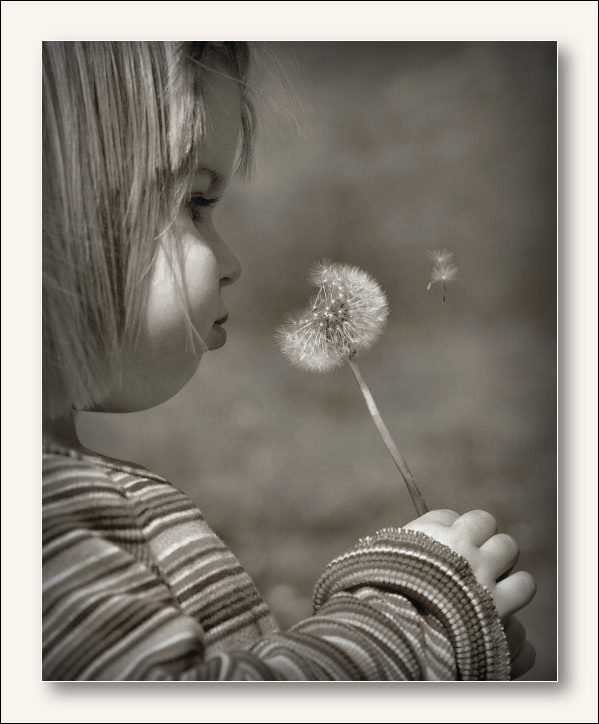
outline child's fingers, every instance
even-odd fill
[[[404,526],[404,528],[412,529],[416,529],[421,526],[435,524],[449,527],[460,517],[459,514],[451,510],[445,509],[441,509],[428,512]]]
[[[497,533],[497,524],[494,517],[490,513],[480,510],[475,510],[467,513],[456,519],[452,526],[453,529],[466,537],[475,545],[480,546]]]
[[[518,559],[520,550],[518,545],[514,538],[510,535],[501,533],[493,536],[480,546],[480,551],[483,555],[489,572],[494,580],[498,579],[504,573],[514,567]]]
[[[536,584],[534,579],[530,573],[520,571],[497,583],[494,595],[496,607],[500,618],[504,620],[525,606],[533,599],[536,592]]]
[[[525,641],[520,652],[511,664],[511,679],[516,679],[528,672],[534,664],[536,659],[536,652],[530,641]]]

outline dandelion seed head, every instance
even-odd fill
[[[382,333],[388,317],[388,304],[384,293],[373,277],[358,267],[323,260],[317,263],[310,272],[309,281],[319,288],[317,295],[312,298],[307,308],[289,317],[277,332],[277,342],[282,352],[291,364],[306,371],[327,372],[344,364],[350,358],[369,349]]]

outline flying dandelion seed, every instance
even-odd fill
[[[428,258],[432,265],[430,280],[426,290],[430,290],[433,285],[439,283],[443,283],[443,303],[446,304],[447,290],[447,284],[454,281],[457,277],[458,269],[453,260],[453,253],[446,249],[429,250],[427,253]]]
[[[354,359],[356,355],[368,350],[381,335],[388,317],[388,303],[384,293],[374,278],[358,267],[323,260],[317,263],[309,275],[309,281],[320,289],[307,308],[291,316],[277,331],[276,338],[281,351],[291,364],[303,370],[323,373],[348,364],[361,391],[374,423],[399,471],[403,477],[418,515],[423,515],[428,509],[403,456],[397,448],[382,418],[372,395]]]

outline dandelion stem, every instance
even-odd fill
[[[382,418],[372,395],[356,363],[350,357],[349,365],[363,396],[374,423],[394,462],[405,481],[409,493],[411,497],[417,513],[420,516],[428,512],[428,508],[420,491],[409,469],[405,459],[398,449],[391,435]]]

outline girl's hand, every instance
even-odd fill
[[[519,556],[519,545],[510,535],[497,533],[497,523],[490,513],[479,510],[469,512],[461,516],[450,510],[436,510],[428,513],[402,527],[424,533],[449,547],[468,561],[477,580],[490,591],[494,599],[496,608],[504,626],[512,660],[512,679],[521,676],[533,666],[535,655],[534,648],[526,639],[525,629],[513,615],[532,600],[536,592],[536,584],[532,575],[526,572],[510,573]]]

